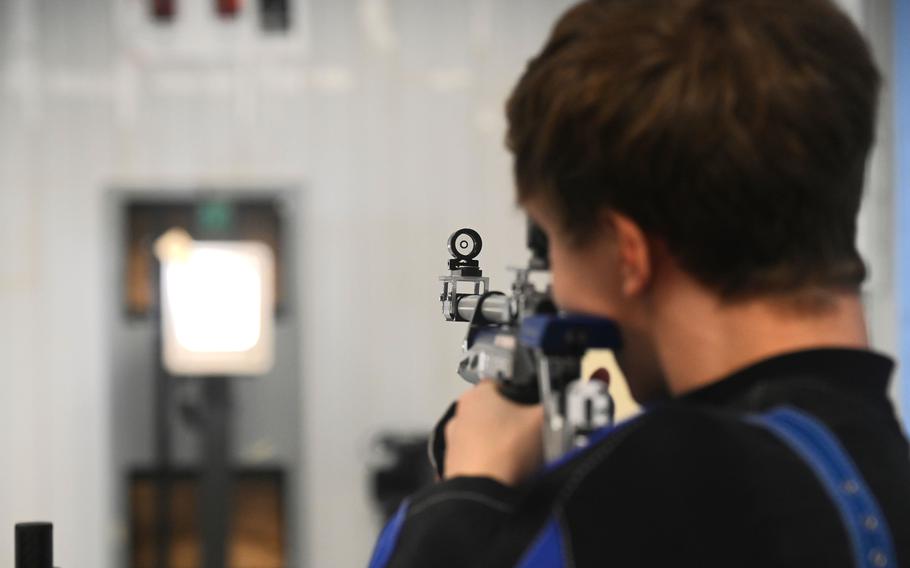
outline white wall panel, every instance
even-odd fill
[[[305,429],[303,482],[304,552],[310,567],[364,566],[377,528],[369,506],[366,464],[370,439],[380,428],[427,429],[462,385],[453,372],[463,329],[440,321],[435,277],[445,264],[444,240],[453,228],[468,225],[481,230],[487,247],[482,259],[498,287],[509,283],[504,266],[523,261],[522,220],[512,205],[510,163],[502,144],[504,99],[527,58],[536,51],[566,0],[314,0],[300,3],[301,47],[273,57],[235,57],[217,61],[147,61],[131,51],[115,0],[69,1],[0,0],[0,277],[0,360],[4,361],[0,417],[0,563],[12,561],[12,522],[31,517],[56,521],[60,565],[114,568],[115,527],[110,462],[110,343],[104,323],[116,300],[104,284],[110,246],[103,242],[104,193],[109,187],[294,186],[305,188],[298,210],[304,394],[300,404]],[[875,225],[881,206],[864,223]],[[859,15],[861,3],[853,0],[849,9]],[[868,241],[876,251],[882,235]]]
[[[4,380],[0,409],[0,528],[26,518],[47,518],[57,522],[57,552],[61,565],[113,567],[116,538],[125,527],[116,526],[110,453],[110,343],[104,323],[118,301],[105,284],[111,246],[103,241],[105,192],[111,187],[294,186],[305,188],[299,212],[304,394],[300,404],[305,428],[303,488],[304,552],[311,566],[364,566],[377,528],[367,497],[367,460],[371,438],[380,428],[427,429],[462,385],[453,372],[463,329],[440,321],[436,277],[445,265],[445,239],[450,231],[465,224],[480,228],[487,240],[486,264],[498,285],[508,285],[505,265],[522,261],[521,216],[514,210],[501,114],[506,91],[564,2],[479,0],[469,2],[361,1],[305,3],[306,55],[244,57],[241,49],[225,60],[144,58],[123,30],[125,14],[114,2],[1,1],[4,33],[0,46],[0,220],[0,247],[7,261],[0,270]],[[0,558],[12,558],[11,531],[0,530]]]

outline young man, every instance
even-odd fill
[[[893,361],[869,350],[859,289],[866,272],[854,244],[865,162],[873,139],[879,77],[863,39],[850,21],[827,0],[587,0],[561,18],[543,50],[529,65],[508,103],[509,145],[514,153],[519,202],[549,236],[554,298],[563,310],[613,318],[625,339],[619,358],[635,397],[649,409],[639,418],[598,435],[588,449],[557,465],[541,469],[541,408],[511,404],[486,382],[464,394],[446,431],[446,479],[410,500],[382,535],[372,565],[392,567],[504,566],[910,567],[910,462],[908,448],[886,394]]]

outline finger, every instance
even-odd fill
[[[496,390],[496,382],[489,380],[482,380],[473,387],[462,393],[462,394],[458,401],[459,405],[463,405],[467,406],[471,405],[473,400],[480,398],[484,398],[488,396],[488,392]]]

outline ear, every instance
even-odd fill
[[[609,226],[613,227],[615,243],[617,248],[617,257],[622,294],[627,297],[638,296],[650,286],[653,270],[653,257],[651,253],[649,240],[639,225],[629,217],[621,213],[613,211],[607,211]]]

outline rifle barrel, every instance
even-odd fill
[[[502,295],[494,295],[492,296],[487,296],[483,301],[481,309],[483,317],[490,322],[494,323],[503,324],[509,323],[512,317],[509,297]],[[469,295],[463,297],[458,301],[457,308],[458,315],[462,318],[468,321],[472,321],[481,297],[480,295]]]

